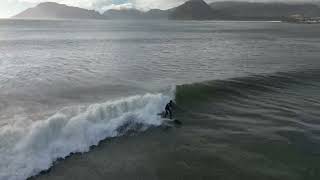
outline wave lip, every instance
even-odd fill
[[[47,119],[31,123],[28,127],[6,126],[0,129],[0,160],[0,180],[21,180],[36,175],[42,171],[50,168],[57,159],[66,157],[72,153],[89,151],[90,147],[97,144],[102,140],[106,138],[120,136],[131,130],[139,131],[143,131],[152,126],[158,126],[162,123],[161,119],[157,114],[171,98],[162,94],[147,94],[145,95],[139,95],[99,104],[95,104],[88,107],[71,107],[63,109]]]

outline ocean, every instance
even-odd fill
[[[0,180],[21,180],[26,179],[39,180],[158,179],[197,179],[246,180],[250,179],[267,180],[318,180],[320,176],[320,25],[293,24],[277,22],[175,21],[122,21],[76,20],[4,20],[0,21]],[[175,102],[174,117],[183,124],[177,125],[164,121],[158,115],[172,98]]]

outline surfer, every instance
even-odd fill
[[[169,114],[170,119],[172,119],[172,114],[173,102],[171,99],[170,101],[165,107],[165,116],[164,114],[165,119]]]

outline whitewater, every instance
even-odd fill
[[[143,131],[151,127],[155,127],[162,124],[162,120],[157,114],[162,111],[164,106],[172,97],[161,94],[147,94],[129,97],[113,101],[109,101],[101,104],[94,104],[87,107],[67,107],[58,112],[47,119],[29,123],[16,123],[3,126],[0,131],[1,147],[0,160],[0,179],[15,180],[25,179],[51,167],[53,163],[58,159],[67,157],[71,153],[83,153],[89,151],[91,146],[98,145],[100,141],[106,138],[116,137],[125,134],[128,130],[138,131]]]

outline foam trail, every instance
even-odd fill
[[[64,158],[71,153],[80,152],[88,152],[91,146],[96,145],[102,140],[106,138],[119,136],[130,130],[142,131],[151,126],[157,126],[161,124],[161,119],[157,115],[168,101],[170,100],[170,96],[166,96],[162,94],[147,94],[145,95],[139,95],[108,102],[101,104],[95,104],[88,107],[70,107],[62,110],[45,120],[33,122],[26,126],[16,125],[7,125],[0,128],[0,180],[20,180],[25,179],[51,167],[54,161],[60,158]]]

